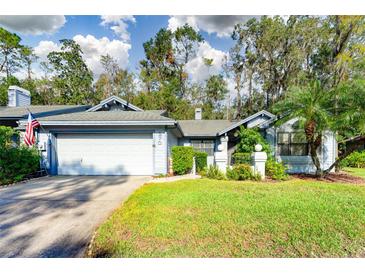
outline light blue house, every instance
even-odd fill
[[[38,134],[38,146],[42,153],[44,166],[54,175],[149,175],[166,174],[169,170],[171,148],[176,145],[185,146],[193,146],[196,150],[208,152],[208,164],[215,164],[223,170],[230,165],[238,140],[233,134],[242,126],[249,128],[257,128],[264,137],[272,146],[276,159],[287,164],[290,172],[300,172],[313,173],[315,169],[308,152],[308,146],[296,128],[296,120],[292,120],[279,127],[274,126],[276,116],[264,110],[239,121],[217,120],[203,120],[201,109],[196,109],[195,120],[175,120],[168,117],[166,111],[156,110],[143,110],[115,96],[102,100],[98,105],[81,110],[77,108],[72,112],[54,114],[47,116],[36,117],[42,126]],[[328,167],[335,161],[337,145],[335,135],[331,132],[324,132],[323,137],[323,143],[318,152],[324,168]],[[0,109],[0,119],[14,107],[22,108],[26,106],[9,106]],[[18,121],[19,129],[25,129],[26,120],[21,117]]]

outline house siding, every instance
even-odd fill
[[[311,156],[282,156],[277,154],[278,148],[276,134],[279,132],[292,132],[296,131],[295,124],[299,119],[292,119],[285,123],[279,127],[275,128],[270,128],[266,130],[266,140],[268,140],[271,145],[273,145],[277,161],[282,162],[287,166],[287,172],[290,173],[312,173],[312,174],[316,172],[316,168],[312,161]],[[337,153],[337,144],[334,132],[329,131],[325,131],[323,134],[321,147],[318,150],[318,156],[321,163],[322,168],[325,169],[329,167],[335,161]]]
[[[167,168],[168,164],[167,160],[168,152],[168,146],[167,135],[168,135],[166,130],[157,130],[153,133],[154,149],[154,173],[157,174],[166,174],[167,172]]]

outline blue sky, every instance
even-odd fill
[[[95,75],[100,74],[102,69],[98,61],[100,55],[108,53],[117,59],[121,66],[134,72],[138,71],[138,63],[144,56],[143,43],[154,36],[162,28],[169,28],[173,30],[182,25],[188,23],[202,34],[206,42],[201,45],[197,58],[189,64],[188,71],[197,81],[204,80],[209,73],[219,73],[222,63],[222,59],[234,43],[230,37],[234,25],[239,22],[243,22],[249,18],[248,16],[155,16],[151,15],[143,16],[69,16],[55,15],[53,16],[0,16],[0,26],[17,33],[22,38],[23,44],[32,46],[41,59],[45,59],[49,51],[56,50],[59,45],[59,40],[66,38],[77,40],[84,52],[84,58],[89,67],[93,70]],[[203,57],[214,58],[214,67],[207,72],[201,61]]]

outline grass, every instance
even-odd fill
[[[365,178],[365,168],[357,168],[347,167],[343,169],[348,172],[348,173],[352,175],[357,176],[364,178]]]
[[[201,179],[199,180],[187,180],[170,183],[144,185],[131,196],[122,207],[116,210],[106,222],[99,227],[92,248],[92,257],[365,257],[365,187],[360,185],[303,181],[295,180],[278,183],[238,182]]]

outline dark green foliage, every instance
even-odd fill
[[[93,75],[91,71],[90,71],[82,57],[83,53],[80,46],[74,40],[68,39],[60,40],[61,44],[61,51],[54,51],[49,53],[47,57],[54,70],[55,76],[53,79],[53,84],[60,96],[57,97],[57,103],[62,104],[88,104],[94,102],[94,94],[92,90]]]
[[[286,180],[290,177],[286,174],[286,167],[281,163],[277,162],[273,159],[268,159],[265,166],[265,171],[267,176],[275,180]]]
[[[40,157],[36,149],[32,149],[25,147],[14,147],[9,149],[3,150],[0,153],[0,184],[3,185],[19,181],[39,170]]]
[[[11,77],[5,78],[5,77],[0,80],[0,106],[6,106],[8,102],[8,87],[11,85],[20,85],[20,84],[19,80],[15,77],[13,76],[9,76]]]
[[[197,172],[201,172],[205,168],[207,167],[207,158],[208,154],[205,152],[195,151],[194,153],[196,168]]]
[[[237,152],[232,156],[234,164],[250,164],[251,162],[251,153],[247,153]]]
[[[251,153],[255,151],[255,148],[254,148],[256,144],[261,144],[263,148],[262,151],[266,152],[269,156],[271,153],[271,147],[263,137],[257,130],[253,129],[247,129],[241,126],[239,131],[236,132],[236,136],[240,138],[240,141],[237,146],[236,152],[243,153]]]
[[[351,153],[351,154],[341,161],[341,167],[352,167],[361,168],[365,168],[365,150],[361,151],[356,151]]]
[[[255,175],[252,170],[250,165],[244,164],[235,164],[232,169],[228,168],[227,169],[226,175],[228,179],[233,180],[260,180],[260,176],[259,175]]]
[[[192,147],[177,146],[173,146],[175,147],[172,147],[172,162],[174,174],[180,175],[187,174],[192,170],[193,165],[193,161],[194,151]]]
[[[26,147],[19,147],[14,145],[14,138],[17,134],[12,128],[8,127],[0,126],[0,185],[3,185],[19,181],[23,179],[27,176],[39,170],[40,158],[38,151],[34,149]]]
[[[221,180],[225,180],[226,178],[223,172],[215,165],[210,165],[207,170],[206,173],[206,177],[212,179]]]

